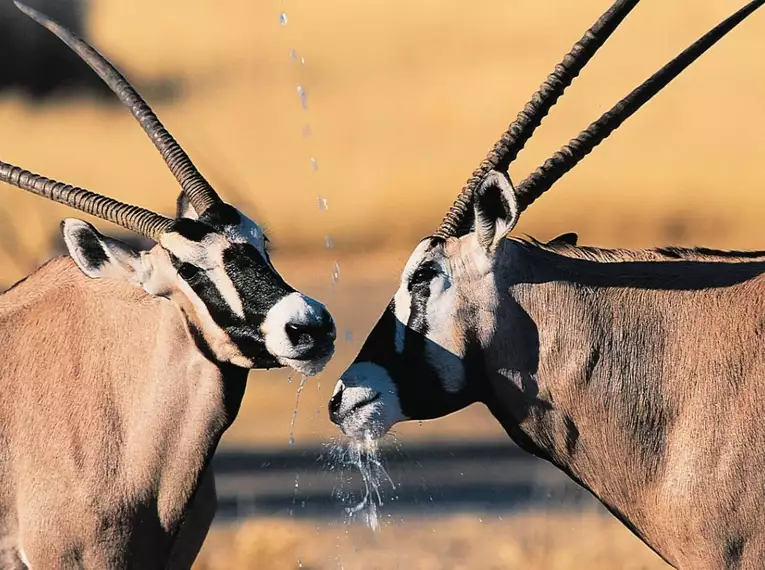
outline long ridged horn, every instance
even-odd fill
[[[573,47],[532,97],[468,180],[434,235],[442,238],[457,235],[468,230],[472,219],[472,198],[475,190],[491,170],[507,171],[511,162],[515,159],[551,109],[581,71],[634,7],[638,4],[639,0],[617,0],[598,20]]]
[[[11,164],[0,161],[0,180],[36,194],[42,196],[119,225],[126,229],[136,232],[156,241],[173,225],[174,220],[142,208],[124,203],[81,188],[62,183],[30,172]]]
[[[16,0],[13,1],[21,11],[57,36],[97,73],[118,97],[123,104],[129,108],[159,151],[170,170],[178,181],[197,212],[200,214],[213,204],[221,201],[216,192],[199,172],[185,152],[163,125],[147,103],[129,82],[109,61],[87,42],[48,17]]]
[[[755,0],[728,18],[696,42],[632,92],[594,123],[558,151],[516,188],[520,210],[524,210],[565,174],[573,168],[598,145],[655,95],[665,87],[683,71],[752,13],[764,4],[765,0]]]

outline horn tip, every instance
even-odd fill
[[[41,24],[44,24],[48,19],[45,15],[18,0],[13,0],[13,2],[17,8],[27,16]]]

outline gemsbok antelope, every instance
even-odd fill
[[[576,247],[571,236],[546,244],[507,236],[523,210],[694,60],[765,2],[751,2],[673,60],[514,188],[507,169],[555,101],[638,1],[619,0],[594,25],[542,86],[467,183],[436,233],[420,242],[407,262],[397,292],[352,364],[342,376],[329,403],[330,418],[349,436],[357,439],[382,437],[397,421],[438,418],[477,402],[484,403],[517,445],[557,466],[589,491],[668,563],[683,570],[754,569],[765,565],[765,429],[759,424],[765,413],[765,253],[672,248],[636,251]]]
[[[19,569],[81,568],[112,569],[190,568],[204,539],[216,509],[216,496],[210,460],[222,435],[239,411],[249,369],[289,366],[309,375],[322,369],[334,351],[335,326],[325,307],[288,286],[271,263],[262,228],[220,198],[129,82],[91,46],[42,14],[17,3],[21,10],[59,37],[101,76],[144,128],[182,187],[175,219],[31,173],[0,161],[0,180],[109,221],[157,241],[150,251],[140,251],[99,233],[90,223],[69,218],[61,226],[70,257],[55,258],[0,297],[0,568]]]

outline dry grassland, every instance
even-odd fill
[[[285,520],[253,520],[234,527],[218,527],[213,530],[195,566],[195,570],[244,570],[249,569],[296,570],[301,562],[303,570],[411,570],[516,570],[668,570],[668,566],[619,523],[600,514],[591,513],[559,514],[527,513],[504,518],[479,519],[476,515],[461,515],[437,519],[412,519],[383,527],[378,536],[361,526]]]

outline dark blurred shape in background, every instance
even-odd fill
[[[20,12],[11,0],[1,0],[0,5],[0,54],[2,65],[0,76],[0,91],[17,90],[36,100],[64,94],[77,94],[86,93],[105,98],[110,91],[84,63],[56,37]],[[86,37],[85,18],[88,2],[84,0],[33,0],[29,5],[49,15],[79,35]]]

